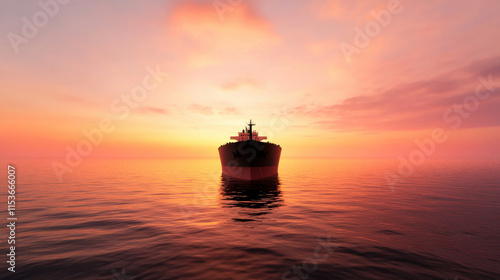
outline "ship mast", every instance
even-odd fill
[[[254,122],[253,125],[251,119],[249,125],[248,123],[249,129],[249,140],[252,140],[252,126],[256,125]]]

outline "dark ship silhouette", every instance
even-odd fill
[[[277,176],[280,157],[282,148],[279,145],[267,142],[262,142],[262,140],[267,140],[267,136],[259,136],[257,131],[252,131],[252,126],[257,125],[250,120],[249,126],[241,131],[243,132],[238,132],[238,136],[232,136],[229,138],[238,142],[231,142],[218,147],[222,168],[222,174],[226,177],[242,180],[259,180]]]

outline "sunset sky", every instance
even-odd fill
[[[283,147],[283,157],[394,157],[407,154],[416,148],[415,141],[429,138],[433,129],[442,128],[448,139],[436,145],[435,157],[500,158],[500,1],[429,1],[391,0],[357,1],[324,0],[310,1],[158,1],[90,1],[74,0],[64,4],[48,0],[52,13],[44,24],[43,10],[38,1],[5,0],[0,5],[0,92],[0,158],[65,157],[68,147],[75,149],[80,141],[87,139],[83,132],[98,129],[102,121],[110,120],[114,131],[103,134],[102,143],[95,145],[89,157],[218,157],[217,148],[242,129],[250,119],[257,123],[256,130]],[[140,101],[128,103],[122,100],[143,85],[145,79],[151,87]],[[25,26],[27,21],[34,25],[36,32]],[[150,73],[155,71],[162,72],[153,77]]]

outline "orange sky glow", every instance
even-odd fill
[[[334,0],[288,1],[124,1],[117,3],[98,1],[72,1],[58,6],[57,12],[29,38],[23,35],[24,17],[31,21],[36,13],[43,10],[36,1],[9,1],[2,4],[0,54],[0,131],[1,137],[0,158],[65,157],[68,147],[77,150],[79,142],[95,140],[88,157],[217,157],[217,148],[242,129],[250,119],[257,123],[256,130],[283,147],[282,157],[395,157],[409,153],[417,147],[416,142],[431,138],[433,129],[443,129],[447,140],[436,144],[434,158],[500,158],[500,38],[498,34],[500,1],[412,1],[408,0],[344,1]]]

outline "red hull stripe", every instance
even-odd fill
[[[278,173],[278,166],[253,167],[249,167],[227,166],[222,166],[222,172],[224,176],[226,176],[242,180],[258,180],[274,176]]]

